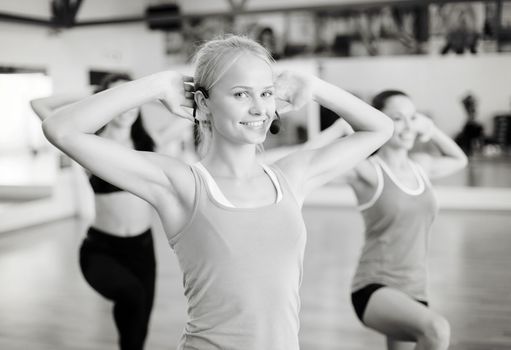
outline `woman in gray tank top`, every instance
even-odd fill
[[[168,71],[154,74],[89,97],[53,114],[43,124],[44,133],[52,143],[92,172],[109,182],[144,199],[156,209],[183,273],[184,292],[188,301],[188,318],[178,349],[193,349],[298,350],[299,286],[301,282],[305,232],[301,209],[304,198],[309,191],[349,170],[386,142],[392,134],[392,121],[382,113],[341,89],[312,76],[289,72],[274,76],[271,57],[261,45],[243,37],[229,36],[208,42],[197,52],[195,78]],[[95,136],[95,132],[119,113],[153,100],[159,100],[174,114],[195,122],[203,133],[201,162],[191,166],[178,159],[154,153],[133,151]],[[256,156],[256,149],[265,139],[268,130],[277,117],[277,99],[284,106],[279,112],[299,108],[311,99],[343,116],[357,132],[319,150],[301,151],[283,158],[272,166],[261,165]],[[185,108],[195,108],[194,116]]]
[[[394,121],[394,136],[372,156],[355,167],[345,178],[354,190],[365,225],[365,242],[352,285],[352,302],[357,315],[366,326],[384,334],[387,338],[387,349],[421,349],[436,350],[447,349],[450,336],[450,325],[442,316],[428,308],[427,281],[427,252],[430,228],[437,211],[436,203],[429,180],[447,175],[459,170],[467,164],[466,156],[453,140],[436,128],[430,119],[418,113],[411,99],[402,91],[386,90],[374,97],[373,106],[383,112]],[[350,132],[349,127],[341,120],[306,145],[306,148],[315,148]],[[420,141],[431,141],[441,153],[435,156],[425,153],[409,153],[418,137]]]

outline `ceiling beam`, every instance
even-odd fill
[[[18,23],[48,27],[53,27],[53,26],[52,22],[48,19],[36,18],[37,17],[21,16],[3,12],[0,12],[0,21],[2,21]]]
[[[145,22],[147,17],[143,16],[134,16],[132,17],[127,17],[107,18],[99,20],[89,20],[85,21],[75,22],[74,27],[94,26],[99,25],[125,24],[128,23]]]
[[[151,17],[151,20],[166,22],[171,21],[179,22],[184,19],[190,19],[205,18],[215,16],[222,17],[222,16],[245,15],[259,14],[279,12],[303,11],[308,12],[323,12],[334,13],[369,10],[386,6],[394,6],[403,8],[421,6],[427,6],[431,4],[439,4],[469,2],[481,2],[482,0],[401,0],[375,1],[359,1],[355,2],[339,4],[287,7],[243,10],[246,8],[245,0],[238,3],[242,6],[234,6],[231,11],[227,11],[202,13],[182,13],[178,15],[172,14],[167,15],[163,14],[157,16]],[[69,28],[76,27],[133,23],[147,21],[147,16],[141,14],[141,16],[110,18],[76,22]],[[19,16],[0,12],[0,20],[50,27],[55,29],[56,25],[49,20],[23,16]],[[491,0],[491,2],[500,3],[502,0]],[[238,4],[234,0],[233,4]]]

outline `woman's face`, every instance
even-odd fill
[[[121,114],[115,118],[110,122],[111,126],[118,128],[131,128],[131,127],[137,118],[139,113],[139,108],[133,108]],[[115,83],[111,84],[109,88],[112,88],[123,84],[127,82],[128,81],[119,80],[121,81],[116,81]]]
[[[269,64],[257,56],[249,54],[242,54],[210,90],[209,97],[206,102],[208,110],[211,115],[214,133],[235,144],[259,144],[265,141],[267,132],[274,117],[276,108],[275,104],[273,80],[273,73]]]
[[[416,109],[413,103],[409,97],[400,95],[399,95],[388,98],[382,111],[384,113],[394,121],[394,134],[387,144],[399,148],[404,148],[409,150],[413,147],[417,134],[414,124],[416,117]]]

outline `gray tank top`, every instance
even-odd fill
[[[360,199],[355,190],[356,195],[359,200],[359,207],[365,223],[365,241],[357,269],[352,284],[352,290],[356,291],[372,283],[380,283],[400,290],[416,299],[427,300],[427,255],[430,229],[437,212],[437,204],[427,176],[418,164],[411,162],[411,166],[419,185],[417,189],[410,189],[401,184],[381,158],[375,156],[369,159],[376,168],[378,183],[374,196],[367,202],[360,204]]]
[[[208,185],[203,171],[192,165],[196,183],[196,195],[192,218],[184,229],[169,240],[176,254],[183,274],[184,292],[188,302],[188,319],[178,349],[185,350],[233,349],[256,350],[266,349],[279,350],[299,350],[298,336],[299,324],[299,288],[302,278],[302,265],[306,239],[306,232],[300,207],[282,173],[277,167],[264,168],[281,194],[273,204],[256,208],[239,208],[227,206],[216,200]]]

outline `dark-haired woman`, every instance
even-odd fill
[[[386,90],[375,96],[372,105],[394,121],[394,134],[375,154],[357,165],[345,178],[354,191],[358,201],[358,208],[364,219],[366,239],[352,284],[352,301],[356,314],[364,325],[386,335],[388,349],[444,350],[449,346],[450,328],[445,318],[428,307],[427,280],[427,254],[430,229],[436,215],[437,207],[429,179],[447,176],[467,165],[467,158],[455,142],[437,128],[430,119],[418,113],[411,99],[403,92],[395,90]],[[334,140],[343,134],[350,134],[350,129],[344,121],[340,121],[306,144],[304,148],[316,148]],[[440,157],[418,152],[409,153],[417,138],[421,141],[431,141],[440,150]]]
[[[92,288],[104,297],[113,302],[113,316],[119,335],[119,345],[121,350],[138,350],[143,349],[147,333],[154,298],[156,266],[151,228],[152,222],[152,208],[146,201],[105,181],[98,176],[90,174],[89,181],[94,193],[95,217],[80,248],[80,264],[83,275]],[[144,127],[141,115],[140,108],[135,108],[119,115],[96,133],[102,137],[114,141],[121,147],[127,147],[135,150],[153,152],[155,145],[153,140]],[[53,96],[32,101],[32,107],[39,117],[43,120],[56,109],[76,101],[75,97]],[[120,85],[130,80],[129,76],[117,74],[106,76],[96,92]]]

